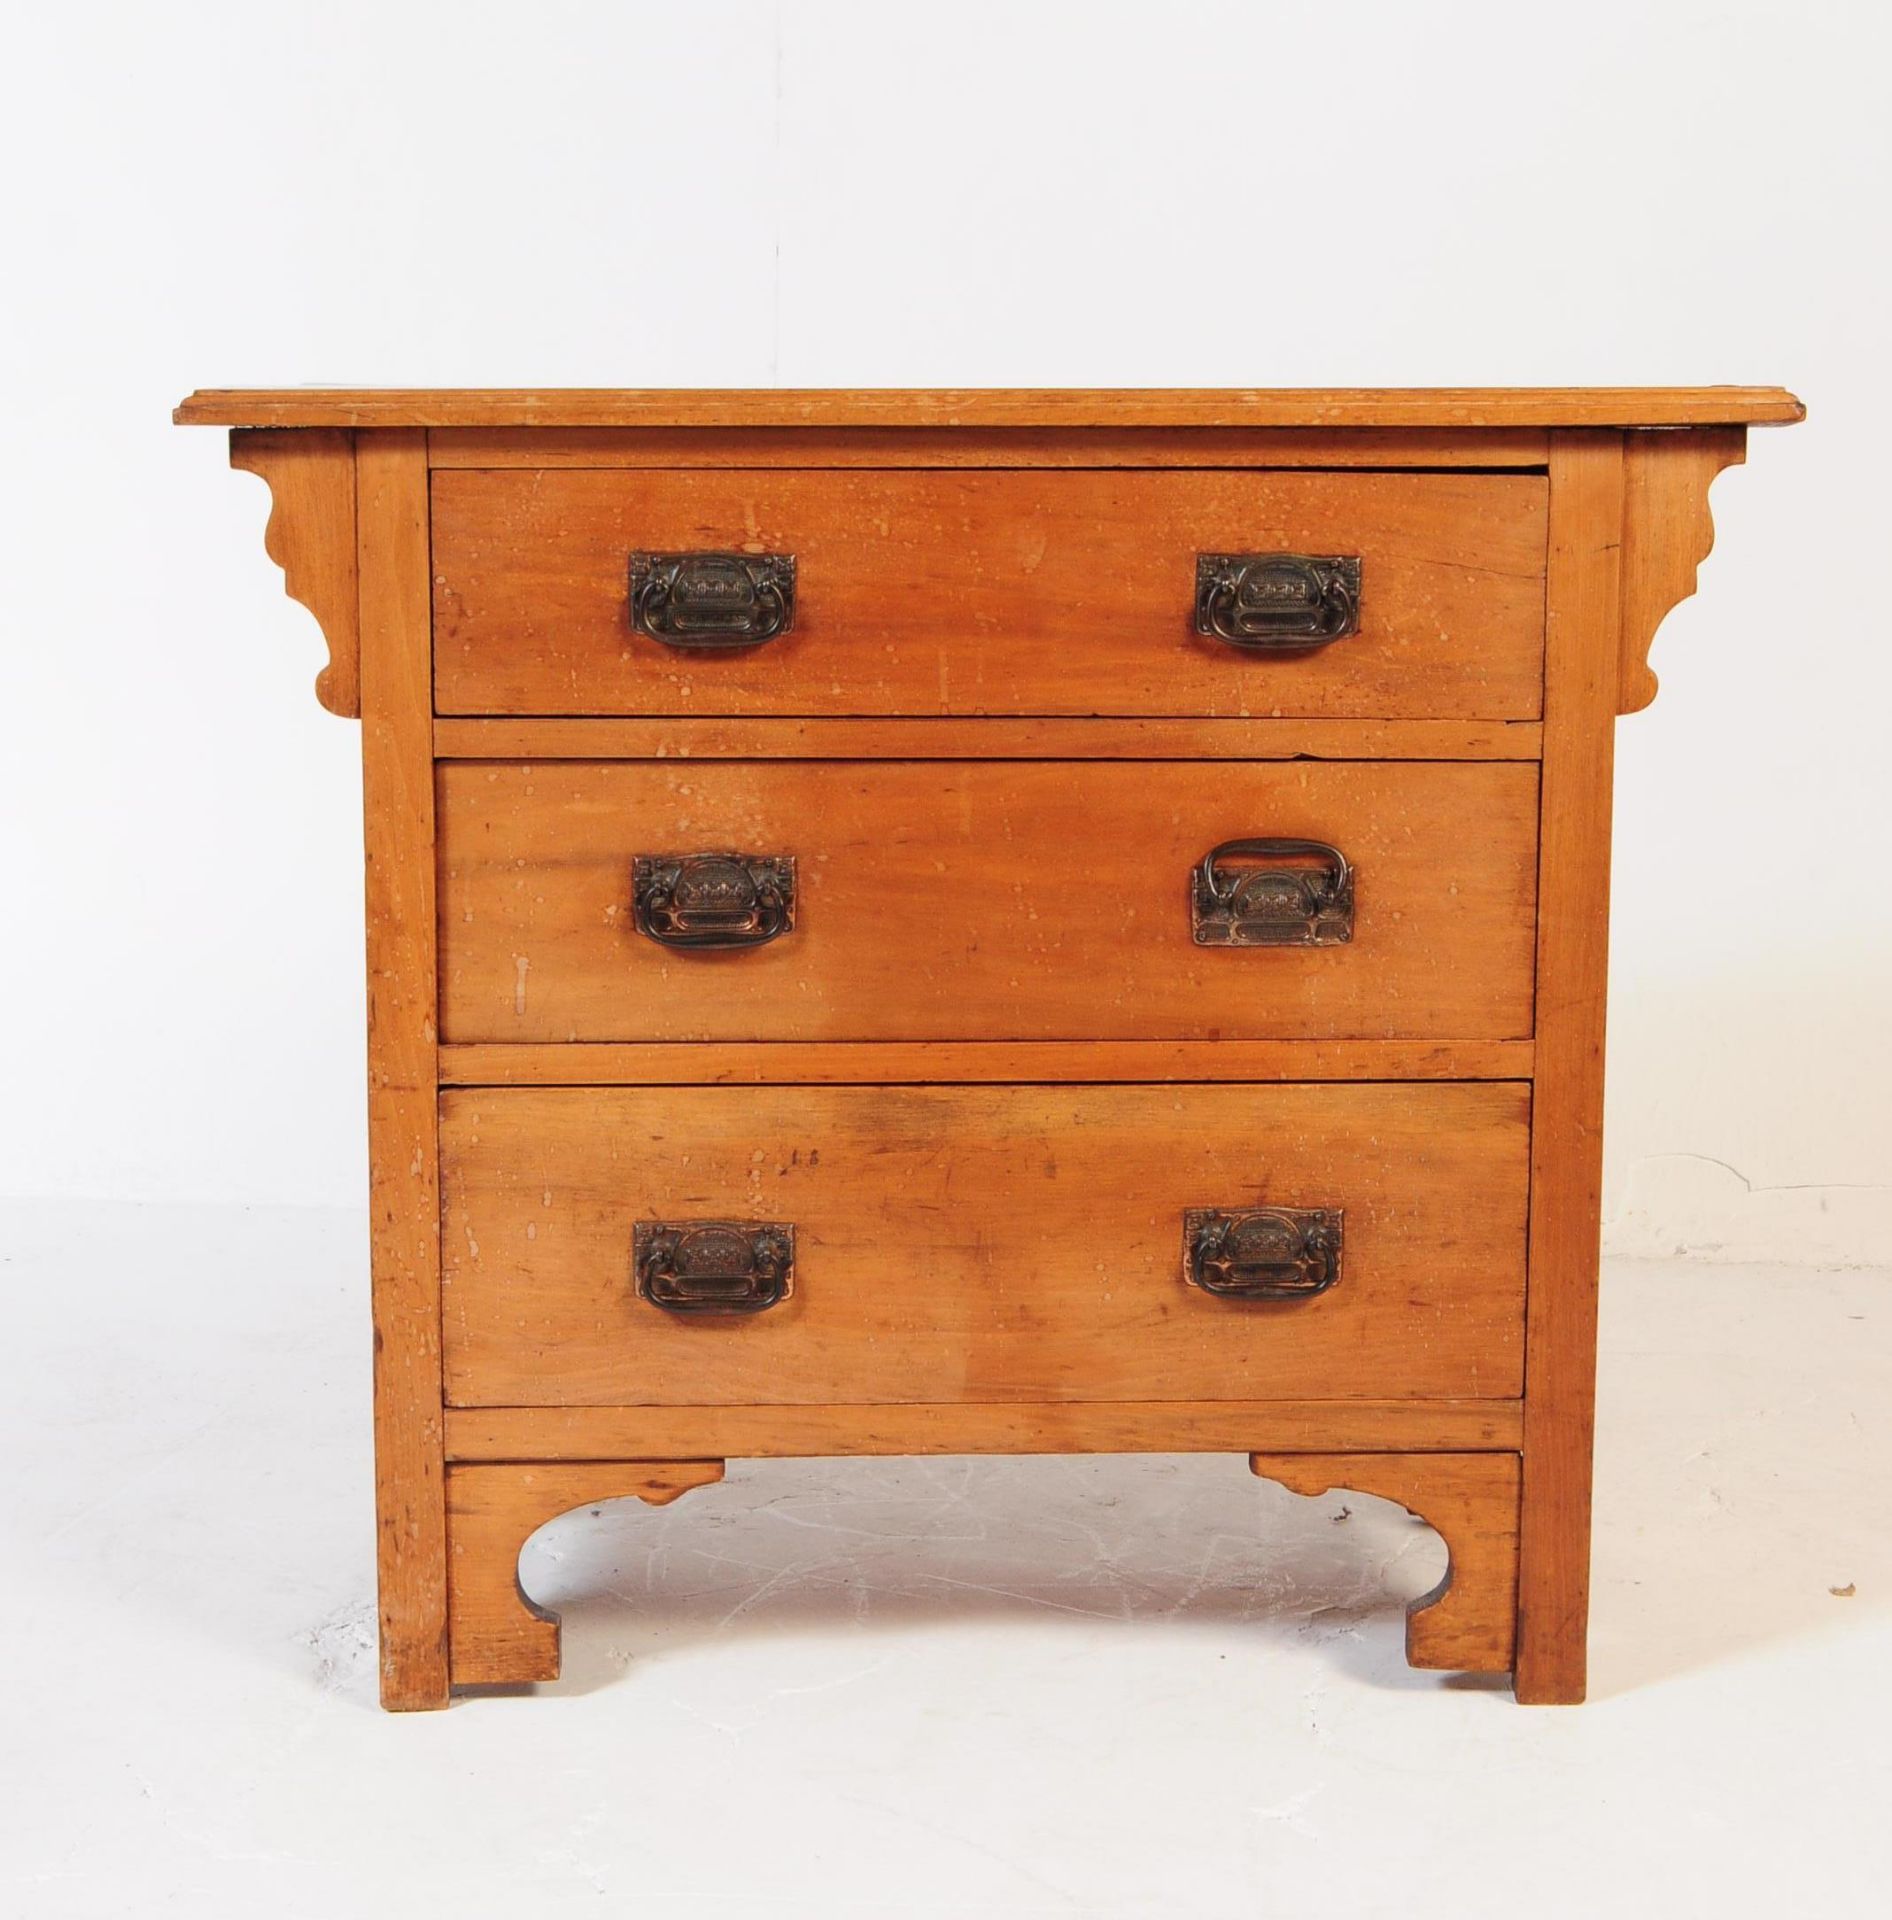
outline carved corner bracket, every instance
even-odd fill
[[[518,1560],[525,1543],[539,1528],[565,1512],[615,1499],[636,1498],[652,1505],[668,1504],[686,1492],[723,1479],[722,1461],[652,1462],[460,1465],[448,1468],[446,1494],[448,1558],[449,1677],[452,1685],[512,1685],[557,1679],[560,1669],[560,1617],[528,1599],[518,1581]]]
[[[1496,1452],[1419,1454],[1251,1454],[1250,1470],[1310,1498],[1338,1487],[1391,1500],[1425,1521],[1443,1537],[1450,1557],[1441,1583],[1408,1607],[1406,1657],[1412,1667],[1477,1672],[1509,1672],[1514,1664],[1518,1571],[1521,1471],[1520,1455]]]
[[[230,435],[231,467],[259,475],[271,489],[272,509],[265,533],[266,552],[284,571],[286,592],[315,615],[328,645],[329,663],[315,681],[318,700],[328,711],[343,717],[359,717],[360,703],[354,438],[350,431],[333,429],[235,430]]]
[[[1714,529],[1708,502],[1709,487],[1720,471],[1745,459],[1746,428],[1726,427],[1630,432],[1625,449],[1618,712],[1625,714],[1641,710],[1655,698],[1658,682],[1647,663],[1655,632],[1670,610],[1695,591],[1698,567],[1713,547]]]

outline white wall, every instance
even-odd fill
[[[362,1181],[357,731],[314,705],[319,638],[262,553],[265,489],[226,470],[221,434],[170,429],[168,407],[193,384],[1354,384],[1783,381],[1810,402],[1807,426],[1753,435],[1749,463],[1715,488],[1721,547],[1657,644],[1662,700],[1621,727],[1610,1184],[1621,1244],[1886,1257],[1889,1112],[1886,481],[1887,11],[1880,4],[1286,5],[443,5],[177,2],[32,8],[10,29],[6,345],[4,821],[6,1072],[0,1186],[13,1192],[357,1205]]]

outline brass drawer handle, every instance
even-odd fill
[[[792,856],[711,852],[691,855],[637,855],[633,869],[633,920],[638,931],[669,947],[699,950],[755,947],[769,942],[794,928],[796,862]]]
[[[1362,565],[1359,556],[1312,556],[1288,553],[1199,553],[1197,559],[1195,630],[1247,651],[1291,654],[1317,649],[1358,630]]]
[[[1245,1210],[1191,1209],[1184,1213],[1185,1276],[1189,1283],[1221,1298],[1289,1302],[1311,1297],[1334,1287],[1341,1275],[1343,1209],[1260,1208]]]
[[[760,645],[792,629],[795,609],[796,556],[703,551],[680,553],[633,552],[629,558],[631,621],[634,629],[675,648],[704,651],[734,650]]]
[[[667,1312],[691,1315],[758,1313],[781,1303],[792,1291],[794,1260],[794,1228],[791,1224],[688,1221],[684,1222],[639,1222],[634,1226],[633,1263],[637,1295]]]
[[[1211,850],[1192,873],[1191,895],[1193,938],[1200,946],[1329,946],[1351,942],[1354,928],[1354,869],[1337,847],[1311,840],[1258,838],[1225,842]],[[1236,866],[1249,860],[1266,862],[1260,866]]]

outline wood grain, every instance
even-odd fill
[[[970,427],[1206,427],[1371,428],[1664,427],[1706,424],[1788,424],[1806,412],[1796,397],[1775,386],[1404,389],[791,389],[743,390],[319,388],[199,390],[180,403],[173,416],[178,423],[260,427],[335,426],[587,428],[605,426],[744,428],[889,426]]]
[[[1292,1081],[1529,1079],[1535,1053],[1531,1042],[1225,1041],[916,1042],[483,1044],[444,1045],[438,1057],[442,1085],[887,1084],[891,1083]]]
[[[1445,1541],[1451,1559],[1443,1582],[1408,1607],[1406,1659],[1417,1668],[1489,1672],[1510,1671],[1515,1657],[1514,1629],[1519,1559],[1520,1469],[1515,1453],[1444,1453],[1431,1454],[1253,1455],[1251,1470],[1311,1498],[1338,1487],[1395,1501],[1429,1523]]]
[[[1534,474],[902,471],[742,472],[440,471],[433,480],[437,707],[443,714],[848,715],[1019,713],[1535,719],[1541,699],[1546,482]],[[710,549],[793,553],[799,562],[795,628],[767,645],[715,655],[681,651],[628,631],[628,553]],[[1359,632],[1310,654],[1259,656],[1193,632],[1196,554],[1224,550],[1359,555],[1363,564]]]
[[[1005,1404],[927,1404],[737,1407],[514,1407],[449,1409],[447,1420],[448,1460],[547,1460],[744,1458],[1065,1452],[1444,1451],[1518,1448],[1523,1428],[1520,1401],[1395,1399],[1387,1400]]]
[[[1528,721],[1115,718],[989,716],[985,717],[511,718],[441,718],[435,728],[435,753],[446,758],[631,759],[779,758],[960,759],[1536,759],[1541,749],[1541,726]]]
[[[1498,1083],[1420,1086],[524,1089],[449,1090],[441,1095],[447,1396],[454,1405],[753,1405],[1514,1396],[1519,1389],[1529,1090]],[[796,1288],[780,1307],[712,1322],[669,1315],[635,1295],[628,1256],[639,1220],[778,1220],[797,1229]],[[1285,1305],[1224,1301],[1183,1283],[1183,1210],[1268,1204],[1345,1208],[1343,1279],[1327,1293]]]
[[[363,433],[357,442],[368,993],[368,1062],[376,1480],[379,1549],[381,1698],[393,1710],[443,1706],[448,1686],[436,1118],[436,987],[425,454],[420,433]]]
[[[1624,467],[1622,436],[1602,433],[1561,436],[1554,447],[1545,752],[1543,767],[1535,1126],[1532,1147],[1528,1364],[1517,1695],[1529,1703],[1578,1702],[1585,1691],[1599,1234],[1613,745],[1618,686]]]
[[[1625,446],[1624,509],[1621,567],[1620,677],[1617,699],[1619,713],[1638,711],[1654,701],[1658,683],[1647,662],[1656,630],[1673,607],[1695,591],[1698,567],[1713,546],[1714,530],[1708,502],[1709,486],[1720,471],[1745,459],[1746,431],[1739,426],[1686,432],[1630,435]]]
[[[691,763],[447,763],[440,768],[442,1030],[451,1041],[617,1041],[1290,1038],[1511,1039],[1530,1034],[1537,767],[1511,763]],[[1341,947],[1233,950],[1192,944],[1188,877],[1212,846],[1250,835],[1307,837],[1337,845],[1357,868],[1355,938]],[[677,953],[635,930],[630,889],[634,856],[723,849],[797,857],[796,927],[768,946],[739,952]]]
[[[518,1581],[519,1554],[533,1532],[565,1512],[627,1497],[658,1506],[723,1477],[721,1461],[591,1463],[455,1466],[447,1474],[447,1508],[450,1543],[451,1679],[454,1686],[527,1684],[557,1679],[560,1671],[559,1617],[526,1597]]]
[[[355,717],[361,712],[360,652],[354,435],[346,430],[318,429],[301,431],[238,431],[230,435],[230,465],[262,477],[270,488],[272,507],[265,534],[266,552],[284,571],[286,592],[315,615],[330,656],[314,683],[319,703],[340,717]]]

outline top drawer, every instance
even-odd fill
[[[583,715],[1158,715],[1530,719],[1540,715],[1548,481],[1533,474],[1080,470],[560,470],[437,470],[432,481],[436,696],[441,713]],[[678,646],[632,628],[630,556],[708,552],[794,556],[794,608],[789,630],[750,647]],[[1196,630],[1198,555],[1276,554],[1359,561],[1357,630],[1313,649],[1252,651]],[[1303,578],[1288,570],[1269,583],[1291,601]]]

